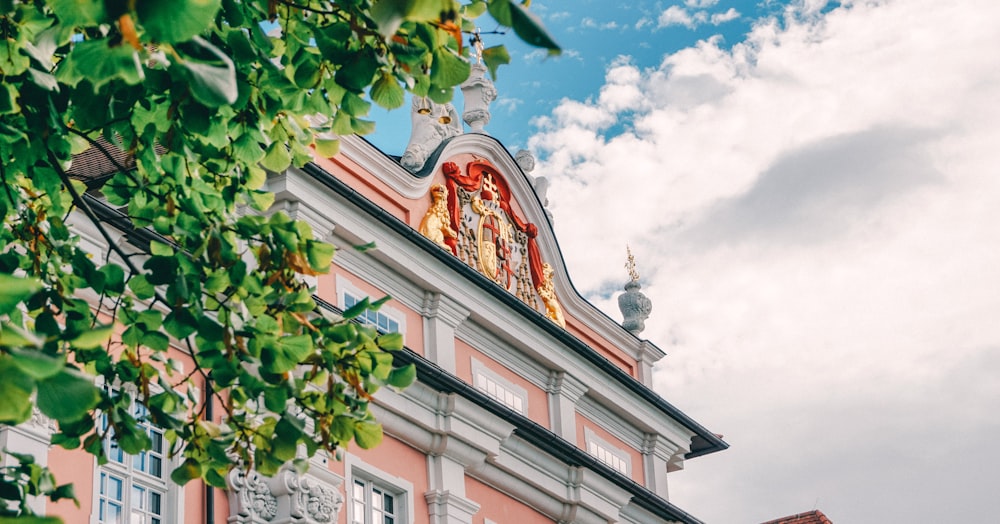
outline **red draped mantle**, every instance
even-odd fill
[[[515,214],[511,206],[511,192],[507,182],[491,164],[474,160],[467,165],[467,174],[463,175],[458,165],[453,162],[443,164],[442,169],[447,181],[448,193],[448,206],[453,229],[459,230],[463,212],[459,205],[456,188],[460,187],[469,192],[480,192],[480,197],[484,200],[496,200],[501,208],[511,219],[518,230],[525,233],[528,238],[528,251],[529,263],[533,284],[536,289],[542,284],[542,264],[536,241],[538,231],[536,226]],[[496,186],[498,195],[482,188],[485,174],[490,174]],[[457,254],[457,239],[449,237],[446,241],[452,249]]]

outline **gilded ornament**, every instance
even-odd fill
[[[547,317],[562,327],[566,327],[565,320],[561,306],[556,296],[554,287],[553,276],[553,267],[549,264],[545,262],[542,266],[543,279],[541,284],[537,289],[538,293],[546,307],[546,313]]]
[[[451,226],[447,205],[448,190],[442,184],[434,184],[430,191],[432,203],[422,220],[419,227],[419,232],[424,236],[450,252],[452,248],[446,243],[446,239],[455,239],[458,235]]]

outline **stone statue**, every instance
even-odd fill
[[[445,139],[462,134],[463,130],[456,110],[451,103],[437,104],[427,98],[414,96],[412,100],[411,115],[411,136],[401,161],[402,166],[413,173],[421,170],[429,157],[441,144]]]

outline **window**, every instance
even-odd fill
[[[371,325],[379,331],[384,333],[399,332],[399,322],[383,312],[381,307],[379,311],[368,310],[359,317],[362,321]],[[357,304],[362,299],[345,292],[344,303],[345,310]]]
[[[396,502],[396,496],[374,481],[355,479],[352,490],[353,524],[395,524],[399,522],[398,506]]]
[[[398,310],[389,306],[383,305],[376,311],[369,310],[359,316],[359,320],[368,324],[384,333],[396,332],[405,333],[405,316]],[[355,287],[345,278],[338,276],[336,282],[339,305],[344,311],[362,301],[368,294],[364,293]]]
[[[600,461],[626,476],[631,476],[631,462],[630,458],[626,452],[613,446],[606,441],[597,436],[593,431],[588,428],[585,431],[585,437],[588,453],[595,457]]]
[[[352,524],[411,524],[413,512],[412,483],[367,464],[354,455],[348,454],[345,457],[345,467],[349,477],[347,481],[347,523]]]
[[[522,414],[527,414],[527,394],[526,390],[505,379],[477,360],[472,358],[473,386],[510,408]]]
[[[163,431],[148,421],[148,412],[144,406],[134,404],[133,415],[152,441],[152,448],[135,455],[125,454],[109,436],[104,442],[108,462],[97,469],[96,478],[94,522],[101,524],[162,524],[167,521],[166,514],[168,490],[167,475],[168,465],[165,453]],[[107,415],[103,415],[100,423],[105,429],[108,424]]]

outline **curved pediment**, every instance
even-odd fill
[[[533,184],[533,178],[524,172],[505,147],[492,137],[480,134],[463,134],[445,140],[428,158],[422,169],[416,175],[362,140],[345,140],[344,152],[379,183],[361,180],[370,186],[376,201],[389,190],[398,194],[394,214],[454,256],[595,348],[606,348],[602,353],[641,380],[648,381],[643,370],[664,355],[658,347],[635,336],[583,298],[572,285],[549,218]]]

